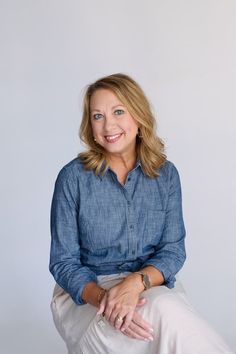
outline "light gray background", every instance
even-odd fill
[[[49,306],[54,281],[48,271],[48,263],[50,239],[49,226],[49,211],[55,178],[60,168],[74,157],[81,148],[78,139],[82,91],[85,85],[101,76],[117,72],[124,72],[134,77],[143,87],[151,101],[158,117],[159,133],[166,142],[168,156],[176,165],[181,175],[187,239],[188,258],[182,272],[182,279],[190,298],[200,312],[225,338],[236,349],[236,309],[234,297],[236,293],[235,258],[235,199],[236,195],[235,178],[235,137],[236,23],[236,0],[200,0],[196,1],[158,0],[98,0],[67,1],[57,0],[0,0],[0,25],[1,53],[0,57],[1,81],[0,91],[1,97],[0,113],[1,117],[1,280],[0,353],[5,354],[66,354],[65,346],[53,326]]]

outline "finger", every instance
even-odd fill
[[[145,331],[149,331],[149,333],[152,333],[153,332],[153,328],[151,324],[143,319],[141,315],[137,312],[135,310],[133,317],[132,322],[139,326],[141,328],[145,330]]]
[[[114,320],[113,317],[111,321],[111,319],[112,313],[113,315],[113,310],[114,304],[108,301],[108,300],[107,298],[105,310],[104,312],[104,316],[109,323],[114,326]]]
[[[123,324],[125,316],[119,315],[117,315],[115,320],[114,325],[117,330],[119,330]]]
[[[144,340],[144,338],[138,335],[135,335],[132,330],[130,330],[129,328],[124,331],[122,333],[130,338],[138,339],[140,340]]]
[[[146,305],[144,304],[148,301],[144,298],[140,298],[136,306],[137,307],[142,307],[144,305]]]
[[[132,320],[134,314],[134,310],[129,311],[131,312],[127,312],[129,313],[125,316],[124,321],[120,329],[122,330],[120,331],[122,331],[126,330],[129,326]]]
[[[112,310],[112,311],[109,318],[109,323],[113,326],[117,328],[120,328],[120,323],[124,322],[123,321],[123,317],[125,317],[125,314],[122,314],[121,309],[115,306]]]
[[[104,311],[106,306],[106,301],[107,299],[106,294],[105,294],[102,299],[100,303],[99,309],[97,313],[98,315],[103,314]]]
[[[123,322],[123,317],[125,317],[118,312],[114,310],[113,310],[109,318],[109,323],[113,326],[118,329],[120,328],[120,324],[124,323]]]
[[[132,331],[133,334],[140,336],[145,339],[151,341],[153,341],[153,337],[152,332],[151,334],[149,330],[144,329],[138,325],[134,322],[132,321],[129,327],[129,330]]]
[[[109,323],[115,327],[116,329],[120,329],[123,324],[125,318],[127,314],[127,310],[121,310],[115,309],[117,310],[113,310],[111,315],[109,319]]]
[[[148,341],[152,340],[147,338],[149,337],[144,337],[140,335],[137,332],[133,331],[130,327],[128,328],[124,331],[123,330],[123,334],[124,334],[129,337],[135,339],[147,341]]]

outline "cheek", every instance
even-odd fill
[[[126,131],[130,132],[131,133],[136,134],[138,130],[138,127],[134,121],[133,120],[128,122],[127,121],[126,127]]]
[[[135,119],[131,116],[129,116],[129,119],[127,121],[130,127],[130,130],[134,130],[133,131],[138,129],[138,124]]]
[[[95,135],[99,134],[100,130],[101,132],[101,127],[97,125],[92,123],[91,125],[93,134]]]

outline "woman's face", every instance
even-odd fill
[[[136,137],[138,130],[138,126],[136,122],[130,114],[125,106],[124,106],[113,92],[107,89],[98,89],[92,94],[90,101],[90,116],[93,134],[94,137],[97,143],[103,147],[109,154],[116,154],[120,155],[135,154]]]

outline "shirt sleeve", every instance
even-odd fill
[[[175,166],[171,162],[168,177],[168,195],[166,213],[165,222],[161,239],[157,246],[156,245],[154,254],[144,263],[142,267],[151,265],[161,271],[164,277],[166,286],[170,288],[174,287],[176,273],[181,269],[186,259],[185,242],[185,237],[186,233],[183,219],[181,187],[179,175]]]
[[[80,254],[78,218],[79,204],[78,206],[79,194],[78,179],[73,176],[73,172],[64,167],[60,172],[57,178],[53,195],[51,207],[51,218],[50,222],[51,228],[51,242],[50,261],[49,268],[56,281],[66,292],[70,294],[75,303],[79,305],[84,303],[84,302],[81,296],[85,284],[89,282],[97,282],[96,274],[87,267],[81,264]]]

